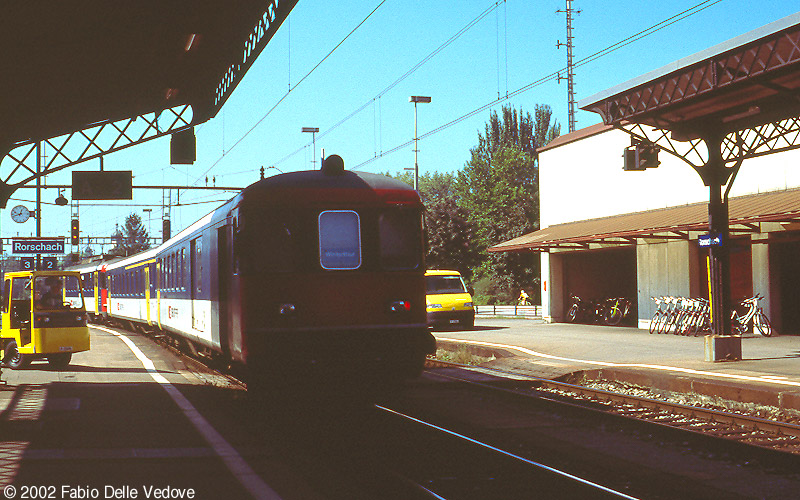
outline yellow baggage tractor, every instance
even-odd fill
[[[3,365],[18,368],[28,365],[34,359],[46,358],[51,366],[62,369],[69,364],[73,353],[89,350],[90,342],[79,272],[63,271],[21,271],[5,273],[2,297],[2,328],[0,332],[0,339]]]

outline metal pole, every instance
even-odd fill
[[[427,96],[409,96],[409,102],[414,102],[414,151],[415,155],[414,170],[414,189],[418,192],[418,150],[419,152],[418,144],[417,111],[417,102],[427,103],[431,103],[431,97]]]
[[[414,151],[415,155],[414,172],[414,184],[413,186],[414,190],[418,191],[418,145],[417,122],[417,103],[418,102],[414,101]]]
[[[41,157],[42,153],[41,142],[37,142],[36,149],[37,160],[36,161],[36,206],[35,210],[36,220],[36,236],[41,238],[41,178],[40,174],[41,168]],[[41,254],[37,253],[36,256],[36,261],[35,270],[41,270]]]
[[[709,229],[710,233],[719,235],[720,245],[710,247],[710,261],[711,271],[713,319],[712,327],[714,335],[731,335],[731,323],[730,319],[732,308],[730,286],[730,244],[728,222],[728,206],[723,202],[720,191],[722,187],[717,184],[710,186],[709,219]]]

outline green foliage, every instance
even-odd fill
[[[148,240],[149,236],[142,223],[141,217],[138,214],[132,213],[126,219],[122,231],[118,228],[113,236],[115,243],[115,247],[108,252],[109,255],[118,256],[128,256],[147,249],[150,247]]]
[[[488,253],[488,247],[536,230],[539,226],[539,201],[538,150],[560,134],[560,124],[551,121],[552,112],[549,106],[536,105],[533,116],[506,105],[501,109],[502,117],[493,111],[483,133],[479,133],[478,145],[470,150],[470,159],[458,174],[427,173],[419,177],[419,193],[426,207],[425,218],[428,236],[427,267],[458,270],[474,283],[476,304],[515,303],[521,288],[527,290],[535,304],[539,299],[540,268],[538,254],[508,252]],[[413,186],[413,174],[405,172],[396,177]]]
[[[456,189],[460,206],[466,209],[475,230],[475,246],[484,254],[481,262],[474,270],[476,283],[485,295],[507,303],[515,301],[521,287],[528,290],[534,301],[538,301],[540,268],[538,255],[512,252],[488,253],[486,248],[536,230],[539,226],[539,205],[538,148],[559,135],[560,127],[557,123],[550,125],[551,111],[548,106],[535,106],[535,121],[529,113],[518,112],[509,106],[503,106],[501,119],[497,112],[492,112],[483,134],[479,134],[478,146],[471,149],[471,159],[459,173]]]
[[[458,206],[456,193],[453,188],[455,183],[455,175],[434,172],[422,174],[419,178],[419,192],[425,207],[425,222],[427,237],[426,265],[428,269],[454,269],[462,272],[466,279],[470,278],[473,266],[480,262],[480,257],[473,244],[474,237],[472,225],[468,221],[468,215],[465,209]],[[405,172],[395,177],[411,185],[413,183],[413,174]]]

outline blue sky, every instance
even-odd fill
[[[259,179],[259,168],[273,166],[266,175],[312,168],[311,134],[301,133],[301,127],[319,127],[315,151],[343,156],[346,167],[371,172],[399,172],[414,165],[412,146],[383,155],[413,138],[414,108],[407,98],[411,95],[431,96],[432,102],[418,107],[419,135],[429,132],[566,67],[566,49],[555,47],[567,37],[563,0],[510,0],[498,3],[482,0],[435,2],[387,0],[310,75],[309,71],[379,5],[381,0],[350,0],[344,9],[340,3],[300,0],[288,18],[216,117],[197,128],[197,162],[190,166],[169,166],[169,138],[160,139],[105,156],[105,170],[133,170],[135,185],[205,185],[206,176],[218,186],[245,186]],[[576,69],[575,87],[577,101],[798,11],[796,2],[783,0],[721,0],[678,22]],[[574,50],[575,62],[699,4],[700,0],[660,2],[574,0]],[[484,110],[420,141],[420,172],[454,172],[463,167],[491,111]],[[160,236],[161,191],[135,191],[132,202],[83,202],[79,208],[82,236],[108,236],[132,211],[141,215],[154,236]],[[537,103],[551,106],[564,134],[567,130],[567,85],[553,80],[533,87],[505,102],[531,113]],[[233,194],[197,191],[180,193],[181,206],[171,211],[173,235]],[[33,190],[19,190],[2,213],[2,237],[34,235],[35,222],[15,223],[10,220],[10,207],[34,200]],[[43,208],[43,236],[67,236],[71,209],[48,205]],[[489,8],[486,16],[393,88],[384,90]],[[599,115],[578,111],[577,129],[600,122]],[[48,184],[69,184],[69,171],[48,176]],[[84,171],[98,168],[96,161],[73,167]],[[59,193],[48,189],[42,199],[52,202]],[[334,128],[341,121],[363,106],[362,110]]]

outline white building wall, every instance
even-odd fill
[[[609,129],[603,132],[573,141],[541,152],[539,160],[540,190],[540,229],[556,224],[709,201],[709,193],[696,171],[683,161],[663,151],[659,153],[660,167],[642,172],[627,172],[622,170],[624,148],[630,146],[630,135],[619,130]],[[696,241],[675,241],[669,243],[637,244],[637,262],[639,326],[644,327],[651,317],[654,303],[649,297],[665,295],[698,296],[700,284]],[[730,193],[731,197],[800,187],[800,149],[744,161]],[[563,321],[566,305],[562,303],[563,258],[556,253],[542,255],[542,288],[543,314],[547,320]],[[765,309],[769,310],[771,284],[768,245],[753,245],[753,291],[766,297]]]
[[[659,153],[660,167],[640,172],[627,172],[622,170],[624,148],[630,146],[630,135],[612,128],[611,130],[540,152],[540,228],[556,224],[708,201],[709,193],[696,171],[683,161],[663,151]],[[800,186],[800,149],[744,161],[730,194],[734,196],[787,189]]]

